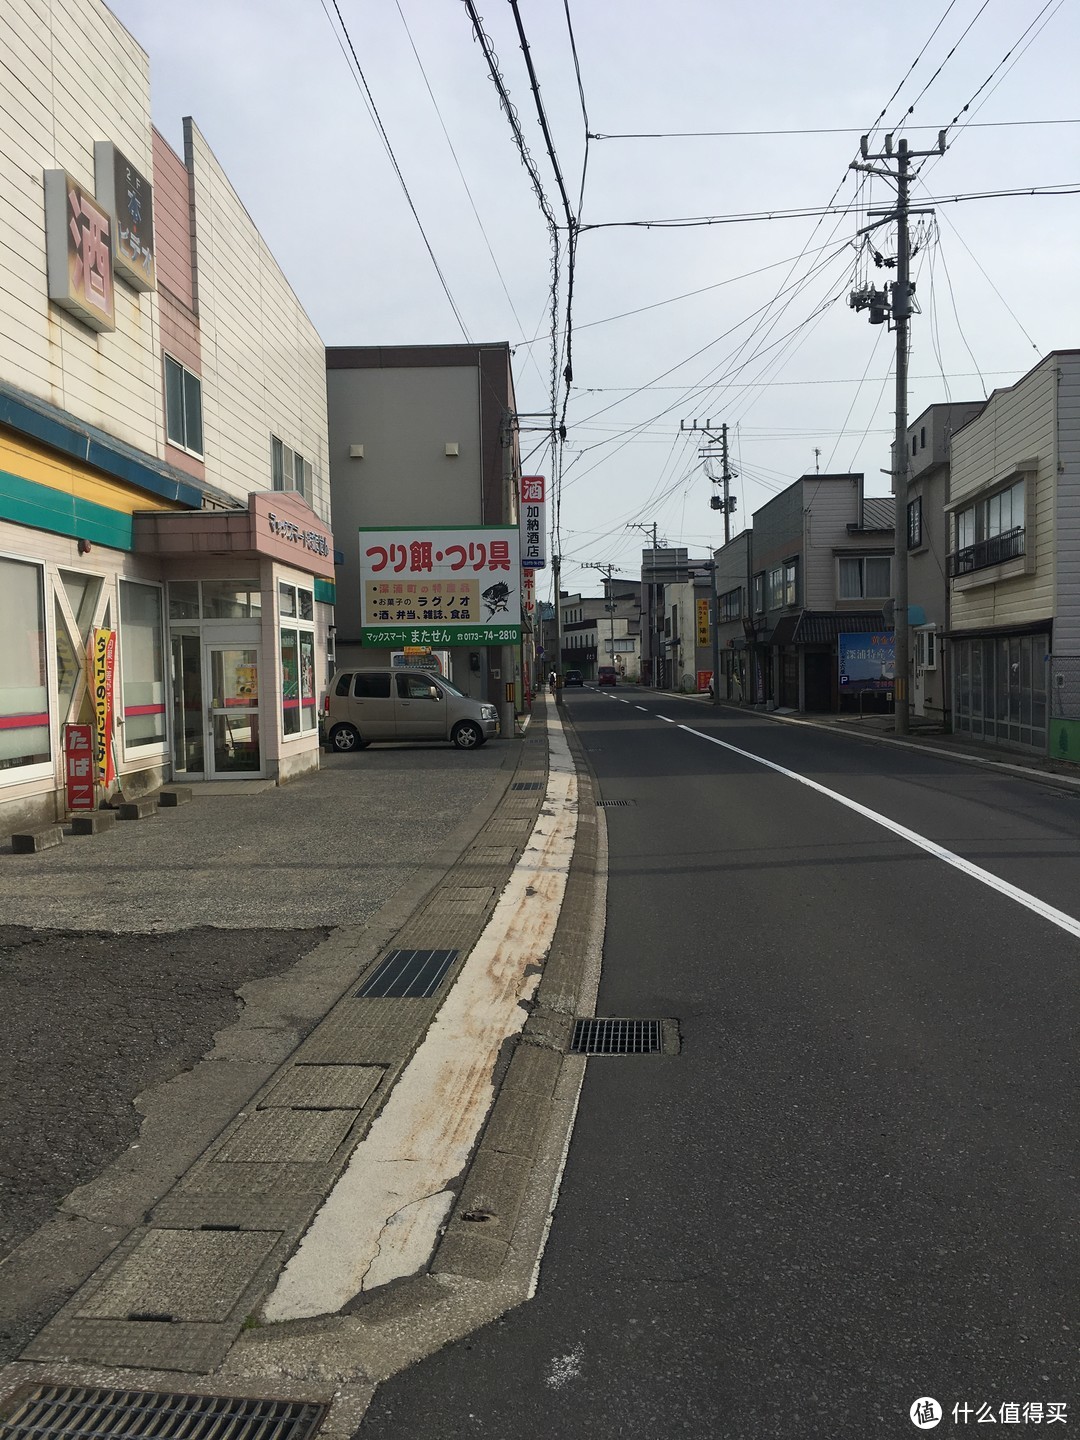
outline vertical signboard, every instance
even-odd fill
[[[94,770],[97,782],[108,789],[116,778],[112,742],[114,715],[115,632],[107,629],[93,629],[91,637],[89,659],[91,696],[94,709]]]
[[[45,170],[44,177],[48,298],[72,313],[96,332],[115,330],[112,249],[112,216],[87,189],[63,170]]]
[[[521,564],[523,569],[537,569],[546,567],[547,503],[546,498],[546,478],[541,476],[522,476],[519,513],[521,537]]]
[[[92,724],[65,724],[63,737],[66,801],[67,811],[93,810],[95,791],[93,729]]]
[[[116,271],[135,289],[145,291],[156,289],[152,185],[111,142],[95,142],[94,148],[96,189],[99,202],[113,217],[112,254]]]
[[[710,643],[709,600],[700,598],[696,602],[697,628],[697,647],[706,649]]]

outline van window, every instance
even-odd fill
[[[335,694],[341,696],[348,696],[350,685],[352,677],[349,673],[345,673],[338,678],[335,690]]]
[[[405,674],[398,673],[397,678],[398,697],[409,698],[430,699],[433,687],[432,681],[427,675]]]
[[[358,672],[355,677],[353,693],[355,698],[388,698],[390,694],[390,674]]]

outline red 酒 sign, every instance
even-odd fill
[[[89,810],[94,808],[94,759],[93,726],[89,724],[66,724],[64,728],[64,762],[67,810]]]

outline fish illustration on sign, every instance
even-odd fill
[[[508,604],[511,592],[506,583],[498,582],[482,592],[482,599],[489,620],[499,613],[509,613]]]

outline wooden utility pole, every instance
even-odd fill
[[[909,323],[914,307],[914,287],[910,280],[910,251],[909,216],[913,213],[934,213],[929,209],[911,210],[909,200],[910,160],[945,153],[945,131],[940,131],[936,149],[920,152],[909,150],[907,140],[902,137],[894,151],[892,134],[886,135],[882,154],[870,155],[868,135],[861,138],[861,154],[865,163],[854,162],[850,168],[889,179],[897,188],[896,206],[884,211],[869,211],[877,219],[861,233],[895,221],[897,228],[896,281],[879,291],[869,287],[851,293],[849,302],[854,309],[868,308],[870,322],[879,324],[891,317],[896,339],[895,431],[891,471],[894,497],[893,616],[895,653],[894,676],[894,730],[899,736],[909,733],[908,671],[909,651],[907,541],[907,491],[909,466],[907,446]],[[875,168],[880,164],[897,168]]]

